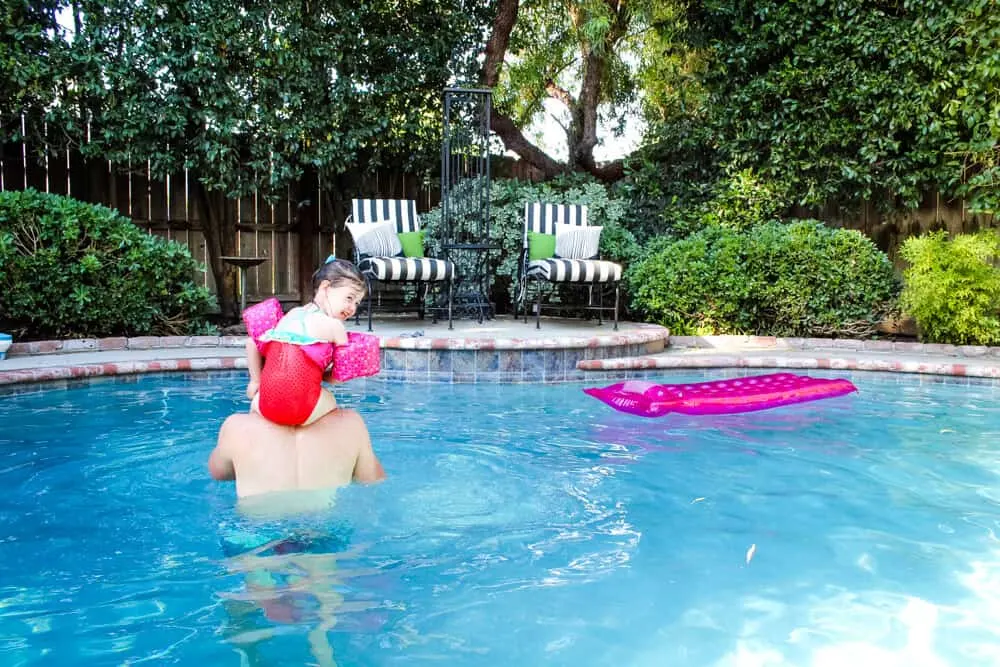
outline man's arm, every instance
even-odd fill
[[[216,446],[210,455],[208,462],[208,466],[211,477],[218,481],[231,481],[235,479],[235,470],[232,452],[235,441],[235,434],[231,421],[235,415],[232,415],[225,421],[220,429]]]
[[[358,441],[358,454],[353,473],[353,481],[364,483],[382,482],[386,477],[384,469],[374,452],[368,429],[360,415],[354,412],[354,417],[357,421]]]

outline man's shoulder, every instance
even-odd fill
[[[256,413],[236,413],[227,417],[220,428],[220,440],[240,436],[240,440],[244,435],[266,430],[270,430],[271,423]]]
[[[321,423],[334,425],[355,424],[362,424],[364,423],[357,411],[349,408],[338,408],[326,414],[321,420]]]
[[[241,428],[246,425],[252,423],[253,419],[251,413],[234,413],[225,419],[222,425],[222,429],[236,429]]]
[[[355,410],[339,408],[323,416],[310,427],[300,427],[304,433],[314,432],[324,438],[331,438],[341,443],[347,444],[356,442],[367,435],[367,427],[361,416]]]

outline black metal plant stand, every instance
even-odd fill
[[[492,252],[501,248],[490,241],[490,188],[491,182],[489,145],[492,91],[483,89],[447,88],[444,92],[444,111],[441,192],[442,222],[442,249],[445,255],[456,267],[453,302],[454,317],[475,317],[481,322],[494,316],[494,308],[489,297],[493,274]]]
[[[489,299],[490,289],[492,282],[492,272],[490,258],[491,251],[500,250],[500,245],[467,243],[469,244],[456,243],[454,244],[444,244],[442,248],[449,260],[453,262],[456,268],[455,291],[453,297],[453,308],[458,315],[466,317],[476,317],[481,324],[484,319],[492,319],[494,312],[493,305]]]

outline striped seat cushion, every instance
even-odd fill
[[[425,281],[430,282],[448,280],[454,276],[455,269],[452,262],[445,260],[429,258],[401,257],[377,257],[362,259],[358,266],[360,271],[371,278],[381,281]]]
[[[620,282],[622,271],[621,265],[608,261],[553,258],[533,261],[528,264],[527,274],[528,278],[558,282],[601,283]]]

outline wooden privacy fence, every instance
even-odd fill
[[[0,152],[0,191],[30,189],[67,196],[83,201],[102,204],[118,211],[149,233],[184,244],[202,267],[195,279],[215,293],[216,287],[208,262],[198,178],[189,170],[161,179],[153,178],[149,163],[116,165],[104,160],[87,160],[73,149],[40,155],[23,142],[4,143]],[[241,255],[266,256],[269,261],[247,271],[247,301],[257,301],[274,295],[284,301],[300,301],[303,273],[311,270],[303,266],[300,257],[321,258],[336,252],[338,231],[349,208],[349,201],[340,201],[334,190],[310,174],[278,199],[270,201],[255,194],[233,202],[229,223],[235,226],[236,247],[227,251]],[[344,198],[358,197],[403,198],[416,199],[422,212],[438,204],[438,189],[414,174],[379,171],[352,186],[356,191],[345,193]]]

